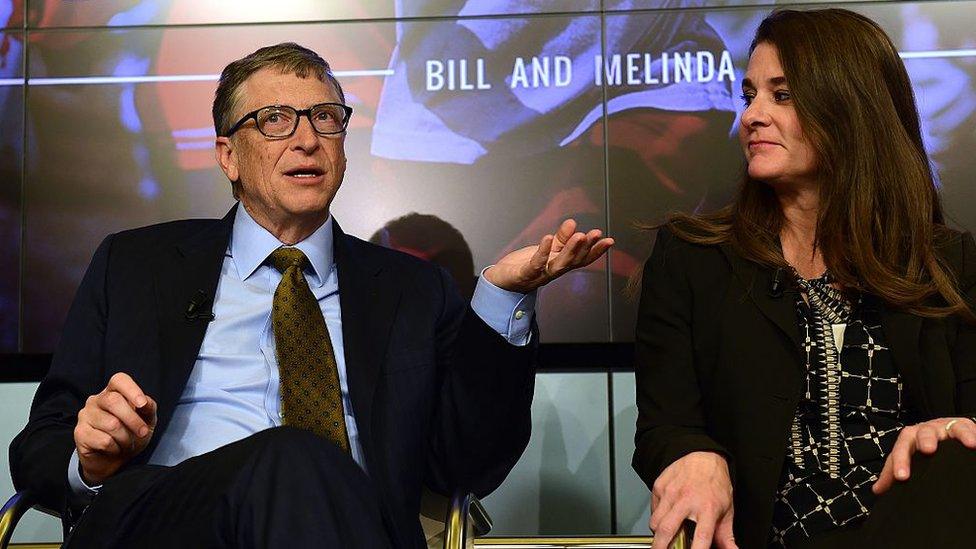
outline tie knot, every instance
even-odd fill
[[[283,247],[275,250],[270,256],[271,263],[279,272],[283,273],[289,268],[293,266],[298,267],[300,270],[306,261],[306,255],[299,249],[291,247]]]

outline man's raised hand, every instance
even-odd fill
[[[602,238],[602,230],[593,229],[586,233],[576,231],[576,221],[568,218],[561,225],[555,234],[544,235],[538,245],[525,247],[510,253],[501,259],[484,273],[489,282],[505,290],[521,293],[528,293],[572,270],[589,265],[602,256],[614,243],[613,238]]]

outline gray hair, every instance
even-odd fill
[[[265,68],[273,67],[286,74],[293,74],[301,78],[307,78],[311,74],[321,81],[330,81],[335,88],[341,103],[346,104],[342,88],[333,75],[329,63],[316,53],[309,49],[292,42],[287,42],[275,45],[263,47],[245,57],[232,62],[223,69],[215,94],[212,111],[215,130],[218,136],[223,136],[229,131],[235,121],[230,118],[241,100],[240,91],[242,85],[254,73]]]

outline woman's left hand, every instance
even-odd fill
[[[895,480],[904,481],[909,480],[912,455],[917,451],[927,455],[935,453],[940,442],[951,438],[959,441],[968,448],[976,450],[976,423],[970,418],[939,418],[903,428],[899,435],[878,479],[872,487],[873,492],[879,496],[891,488]]]

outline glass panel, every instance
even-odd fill
[[[747,59],[748,47],[759,21],[770,11],[741,9],[709,12],[655,12],[607,16],[607,49],[619,48],[621,86],[611,86],[609,109],[609,205],[611,230],[619,242],[612,260],[613,338],[624,341],[633,339],[636,302],[621,291],[622,283],[649,254],[652,237],[630,228],[632,222],[659,223],[668,210],[701,211],[714,209],[731,201],[742,161],[736,143],[733,113],[726,104],[725,93],[737,96]],[[847,5],[879,22],[902,53],[914,86],[929,155],[938,170],[949,223],[969,231],[976,227],[976,188],[969,177],[975,167],[970,152],[976,144],[976,32],[970,22],[976,2],[920,2]],[[645,83],[656,78],[663,81],[662,63],[653,64],[668,48],[668,44],[680,44],[679,55],[690,55],[691,80],[683,85],[707,94],[709,99],[689,107],[690,93],[663,98],[669,88],[676,91],[679,66],[670,55],[671,86],[660,85],[656,99],[633,99],[628,102],[615,97],[649,98],[654,87]],[[719,89],[723,64],[718,52],[727,51],[734,67],[734,77],[720,83],[731,86],[730,90]],[[699,76],[710,75],[708,55],[699,72],[698,52],[707,51],[715,57],[715,78],[701,82]],[[645,81],[627,86],[627,54],[636,54],[634,72]],[[643,69],[643,58],[648,52],[652,59],[650,72]],[[703,40],[709,26],[719,42]],[[642,32],[660,42],[641,42]],[[734,98],[730,103],[738,112],[742,103]],[[628,149],[627,142],[641,143]],[[623,105],[615,109],[614,100]]]
[[[411,220],[392,222],[415,211],[432,216],[419,221],[444,230],[444,222],[456,228],[474,260],[455,268],[462,286],[470,289],[475,275],[506,252],[537,241],[547,231],[553,231],[565,215],[576,215],[584,226],[605,226],[602,145],[560,146],[574,133],[587,114],[601,115],[600,93],[592,87],[592,50],[599,42],[599,17],[407,22],[397,30],[393,22],[341,23],[277,26],[146,29],[119,31],[37,32],[31,67],[30,111],[35,142],[26,198],[31,212],[27,225],[25,348],[35,351],[51,350],[73,293],[96,245],[109,232],[169,219],[221,215],[232,202],[226,179],[214,165],[211,105],[216,75],[228,61],[266,44],[296,39],[330,58],[354,112],[346,142],[347,179],[332,209],[347,232],[430,257],[430,251],[409,244],[417,234],[398,234]],[[560,280],[542,294],[538,308],[545,341],[598,340],[608,337],[605,261],[589,269]],[[579,59],[552,56],[544,46],[562,35],[579,36]],[[442,41],[452,41],[467,57],[446,58],[438,48]]]
[[[0,443],[4,448],[8,448],[12,440],[23,428],[27,421],[32,400],[39,383],[1,383],[0,388]],[[36,510],[30,510],[22,517],[13,533],[11,543],[60,543],[62,539],[62,530],[60,520]],[[0,460],[0,497],[6,499],[15,493],[11,478],[8,459]]]
[[[7,46],[0,50],[0,123],[3,129],[0,133],[0,267],[0,349],[0,353],[17,351],[19,335],[19,300],[21,237],[21,193],[23,177],[24,137],[23,125],[24,119],[23,54],[24,36],[23,32],[3,31],[0,35],[0,41]]]
[[[18,29],[22,29],[24,24],[24,2],[20,0],[0,0],[0,27],[5,28]]]
[[[394,2],[390,0],[360,0],[353,2],[326,2],[319,0],[292,0],[270,4],[265,0],[235,0],[231,2],[212,0],[100,0],[96,2],[65,2],[54,0],[30,0],[28,11],[28,26],[33,28],[84,27],[248,23],[297,22],[391,18],[395,16]]]
[[[600,0],[399,0],[398,5],[398,16],[459,16],[463,17],[485,15],[523,15],[547,13],[594,12],[600,11]]]
[[[361,0],[354,2],[324,2],[320,0],[293,0],[275,3],[272,9],[266,0],[236,0],[232,3],[211,0],[203,2],[196,0],[100,0],[96,2],[65,2],[45,0],[31,0],[28,15],[29,27],[35,28],[210,24],[247,23],[277,23],[401,18],[406,17],[461,17],[495,15],[525,15],[546,13],[599,12],[601,0]]]
[[[271,41],[298,40],[317,48],[333,61],[356,109],[347,145],[350,164],[347,182],[334,207],[349,232],[410,249],[384,225],[413,211],[430,214],[458,229],[474,260],[457,276],[462,282],[509,250],[532,243],[566,216],[576,216],[584,227],[607,226],[619,243],[612,256],[613,338],[632,338],[634,302],[622,294],[624,284],[649,251],[651,237],[632,228],[633,221],[657,222],[668,209],[709,209],[729,201],[740,161],[732,138],[732,100],[755,26],[768,10],[687,10],[607,15],[606,70],[597,78],[594,62],[601,55],[598,16],[447,20],[239,27],[144,29],[119,32],[37,32],[32,60],[30,202],[28,271],[52,296],[26,313],[35,318],[41,339],[30,349],[48,350],[92,249],[108,230],[190,215],[218,215],[229,203],[223,178],[212,161],[209,108],[215,75],[226,62]],[[973,227],[976,218],[967,152],[973,147],[973,33],[964,23],[974,8],[972,1],[911,4],[870,4],[857,7],[880,21],[911,58],[906,61],[915,82],[930,149],[941,174],[948,213],[958,226]],[[589,270],[571,275],[542,292],[538,311],[545,341],[599,341],[608,339],[607,265],[603,261]],[[604,145],[602,89],[605,83],[610,116]],[[605,149],[609,151],[609,189],[603,181]],[[664,83],[662,54],[667,54],[670,82]],[[48,276],[44,258],[60,252]],[[101,80],[51,80],[89,76],[109,77]]]
[[[733,48],[702,11],[683,10],[606,16],[606,54],[603,60],[607,88],[610,233],[618,240],[611,258],[614,340],[633,339],[636,301],[626,295],[626,284],[651,251],[652,234],[635,227],[635,223],[654,224],[661,222],[665,213],[674,210],[690,211],[727,201],[741,157],[729,136],[736,113],[731,89],[735,78]]]
[[[494,523],[490,536],[573,535],[610,534],[609,472],[607,375],[600,373],[572,374],[537,374],[532,413],[532,435],[527,449],[502,486],[483,501]]]
[[[951,226],[970,231],[976,230],[976,188],[972,176],[976,163],[973,153],[976,148],[976,26],[972,25],[976,2],[964,2],[922,2],[858,7],[857,11],[877,21],[892,39],[902,55],[914,88],[928,154],[939,174],[944,208]]]
[[[346,85],[347,98],[356,111],[350,130],[351,166],[370,164],[363,157],[383,78],[363,69],[384,71],[394,44],[392,23],[352,23],[293,26],[146,29],[123,31],[69,32],[40,32],[33,34],[29,104],[33,143],[26,195],[30,215],[26,223],[25,301],[25,351],[50,351],[56,342],[67,308],[95,247],[110,232],[177,218],[221,216],[232,203],[229,184],[214,162],[211,108],[216,76],[227,62],[266,44],[297,39],[327,56]],[[351,49],[354,37],[370,37],[368,44]]]
[[[887,2],[891,0],[604,0],[604,9],[609,12],[616,11],[625,11],[645,9],[664,9],[668,10],[677,9],[707,7],[746,7],[767,6],[787,7],[791,4],[815,4],[819,3],[837,5],[841,6],[853,3],[861,4],[869,2]]]
[[[398,29],[399,43],[391,66],[395,74],[386,80],[372,137],[373,175],[337,200],[337,212],[365,202],[388,210],[387,219],[412,211],[433,212],[455,225],[470,243],[478,269],[492,263],[506,253],[538,242],[543,234],[554,231],[565,217],[574,216],[583,228],[605,227],[604,149],[598,129],[603,110],[601,88],[594,83],[593,59],[600,47],[600,21],[598,17],[536,17],[400,23]],[[543,341],[601,341],[607,338],[608,307],[605,261],[599,261],[588,269],[572,273],[545,288],[540,294],[537,310]],[[376,228],[359,226],[354,230],[367,234]],[[354,223],[367,219],[345,216]]]
[[[612,373],[612,383],[614,410],[614,464],[616,487],[616,532],[621,535],[649,535],[650,499],[649,489],[636,473],[631,465],[635,447],[636,420],[637,416],[635,385],[635,373]]]

